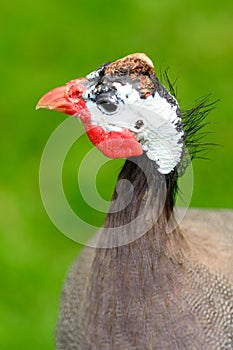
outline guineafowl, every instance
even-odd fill
[[[188,112],[181,113],[177,100],[163,85],[154,72],[153,62],[144,54],[132,54],[120,59],[103,65],[84,78],[72,80],[64,86],[54,89],[42,97],[37,108],[46,108],[66,113],[80,118],[91,141],[102,153],[111,158],[127,158],[120,173],[103,229],[99,234],[97,248],[85,247],[74,263],[68,275],[61,298],[61,306],[56,335],[57,350],[176,350],[196,349],[221,350],[233,349],[233,298],[232,277],[233,263],[232,256],[233,212],[229,210],[204,210],[190,209],[182,222],[178,226],[173,211],[177,187],[177,180],[184,172],[190,159],[195,157],[198,140],[195,136],[206,110],[202,104]]]

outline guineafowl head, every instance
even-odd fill
[[[105,155],[112,158],[127,158],[144,154],[153,162],[157,170],[162,174],[170,174],[180,164],[184,150],[185,133],[183,128],[180,110],[176,98],[170,94],[157,78],[152,61],[145,54],[135,53],[113,62],[104,64],[84,78],[73,80],[62,86],[54,89],[42,97],[38,103],[37,108],[46,108],[62,112],[80,118],[92,143]]]

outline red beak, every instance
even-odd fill
[[[82,99],[82,95],[86,89],[83,83],[87,80],[84,77],[79,79],[72,80],[65,85],[66,86],[61,86],[54,89],[45,94],[39,101],[35,109],[43,108],[56,111],[75,116],[78,116],[86,107],[85,101]]]

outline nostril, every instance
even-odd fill
[[[74,100],[75,100],[81,97],[81,96],[83,92],[77,89],[77,86],[74,85],[70,87],[67,93],[69,98],[73,99]]]

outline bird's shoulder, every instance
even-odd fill
[[[189,209],[186,214],[180,226],[182,232],[186,241],[189,245],[192,257],[201,263],[207,266],[210,271],[224,274],[228,278],[233,279],[233,210],[221,209],[216,210],[204,209]]]

